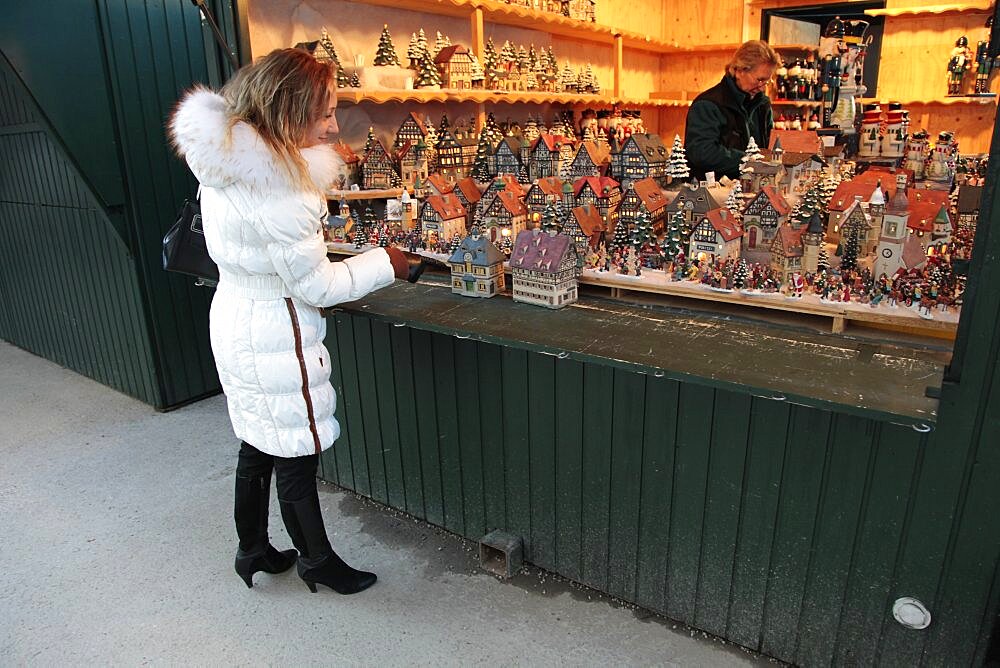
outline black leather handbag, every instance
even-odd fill
[[[217,283],[219,279],[218,267],[209,255],[203,228],[199,202],[187,198],[182,205],[174,224],[163,238],[162,260],[164,269],[194,276],[205,282]]]

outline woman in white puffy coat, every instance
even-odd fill
[[[171,139],[201,184],[201,210],[209,253],[219,268],[220,278],[210,311],[211,344],[234,431],[242,441],[236,471],[235,518],[239,543],[235,567],[249,588],[255,572],[281,573],[297,561],[295,549],[280,552],[270,545],[267,530],[270,479],[274,471],[283,522],[298,552],[298,573],[313,592],[319,582],[347,595],[374,585],[376,575],[351,568],[332,549],[327,538],[315,483],[319,453],[332,445],[341,431],[334,415],[336,396],[330,381],[330,355],[323,343],[327,327],[319,308],[359,298],[410,274],[407,258],[397,249],[377,249],[341,262],[329,262],[320,226],[328,214],[325,192],[344,165],[325,141],[337,131],[335,71],[303,51],[283,48],[241,69],[219,93],[196,87],[180,101],[170,121]]]

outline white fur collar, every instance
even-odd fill
[[[182,98],[169,122],[170,137],[179,154],[184,157],[193,173],[201,184],[212,187],[222,187],[235,183],[276,190],[297,190],[290,177],[252,127],[239,121],[232,129],[231,139],[227,142],[228,105],[222,96],[204,87],[196,87]],[[345,170],[344,163],[338,154],[326,144],[300,150],[307,163],[312,180],[321,191],[328,189]]]

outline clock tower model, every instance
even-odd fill
[[[807,229],[803,232],[801,238],[803,250],[802,271],[809,273],[816,273],[818,269],[820,247],[823,243],[824,239],[824,233],[823,224],[818,212],[814,212],[809,221]]]
[[[903,255],[903,248],[908,235],[908,229],[909,205],[904,188],[899,188],[884,212],[874,268],[874,276],[878,277],[883,273],[890,277],[900,268],[904,268]]]

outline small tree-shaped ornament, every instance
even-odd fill
[[[742,202],[741,197],[742,189],[738,180],[730,191],[730,192],[725,203],[726,208],[738,222],[742,219]]]
[[[432,50],[432,58],[436,58],[439,53],[450,44],[450,39],[445,36],[444,37],[440,31],[437,31],[434,46]]]
[[[349,76],[343,67],[336,52],[333,42],[328,33],[327,29],[324,26],[321,31],[321,35],[319,40],[321,44],[328,52],[336,65],[337,71],[337,86],[342,88],[351,86]]]
[[[757,161],[762,161],[764,157],[753,136],[751,136],[745,151],[744,157],[746,162]],[[742,160],[740,164],[744,164]]]
[[[843,245],[843,253],[841,259],[841,270],[852,269],[856,269],[859,251],[859,242],[858,233],[854,230],[850,230]]]
[[[516,51],[514,47],[509,41],[505,41],[499,52],[498,59],[498,64],[501,69],[506,72],[509,72],[516,63],[517,57]]]
[[[489,166],[490,144],[485,126],[480,133],[476,157],[470,175],[472,178],[481,183],[485,183],[491,181],[492,175]]]
[[[383,226],[380,232],[379,241],[378,246],[382,248],[389,248],[391,241],[391,234],[387,226]]]
[[[554,229],[558,233],[561,228],[558,218],[558,212],[555,203],[550,200],[544,207],[540,221],[540,228],[544,233]]]
[[[622,218],[618,222],[615,228],[614,235],[611,244],[611,249],[614,251],[623,251],[629,245],[630,239],[629,224]]]
[[[454,254],[461,246],[461,242],[462,240],[459,234],[455,232],[455,234],[452,238],[448,249],[450,254]]]
[[[349,86],[353,88],[360,88],[361,86],[360,79],[358,74],[355,70],[355,72],[351,74],[349,81]]]
[[[499,247],[502,252],[509,258],[512,253],[513,247],[513,243],[510,235],[503,235],[502,241]]]
[[[733,273],[733,280],[732,287],[736,290],[740,290],[746,286],[749,275],[749,264],[745,259],[741,258],[738,262]]]
[[[483,58],[483,68],[486,79],[486,87],[491,88],[495,86],[498,70],[498,55],[491,36],[487,41],[484,47]]]
[[[531,70],[531,63],[529,53],[522,43],[517,49],[516,56],[517,64],[519,71],[523,73]]]
[[[426,51],[421,57],[419,64],[418,74],[413,86],[423,88],[440,87],[442,83],[441,75],[431,56]]]
[[[488,147],[491,151],[503,138],[503,133],[497,123],[494,115],[492,111],[488,112],[484,123],[483,132],[486,136],[488,143]]]
[[[682,143],[679,135],[676,133],[668,160],[667,170],[667,174],[672,181],[684,181],[690,177],[690,170],[686,160],[686,151]]]
[[[386,24],[385,23],[380,36],[376,54],[373,63],[376,66],[401,66],[398,57]]]
[[[376,141],[373,126],[370,126],[367,135],[363,151],[363,155],[367,155],[372,148]]]
[[[415,69],[418,67],[421,53],[421,50],[417,35],[416,33],[411,33],[411,37],[407,51],[407,57],[409,61],[409,69]]]
[[[485,86],[485,74],[482,65],[475,56],[476,55],[470,53],[470,80],[473,88],[481,88]]]
[[[673,262],[682,249],[682,227],[684,216],[682,212],[677,212],[670,218],[664,238],[664,243],[666,244],[665,255],[667,261]]]
[[[639,211],[635,219],[635,228],[633,234],[633,246],[638,250],[648,242],[655,241],[655,236],[653,235],[651,219],[649,212],[643,206]]]
[[[443,136],[450,131],[451,125],[449,120],[446,114],[442,114],[438,127],[437,132],[438,139]]]
[[[576,87],[577,78],[569,64],[567,63],[562,71],[559,83],[561,91],[568,92],[573,92]]]

